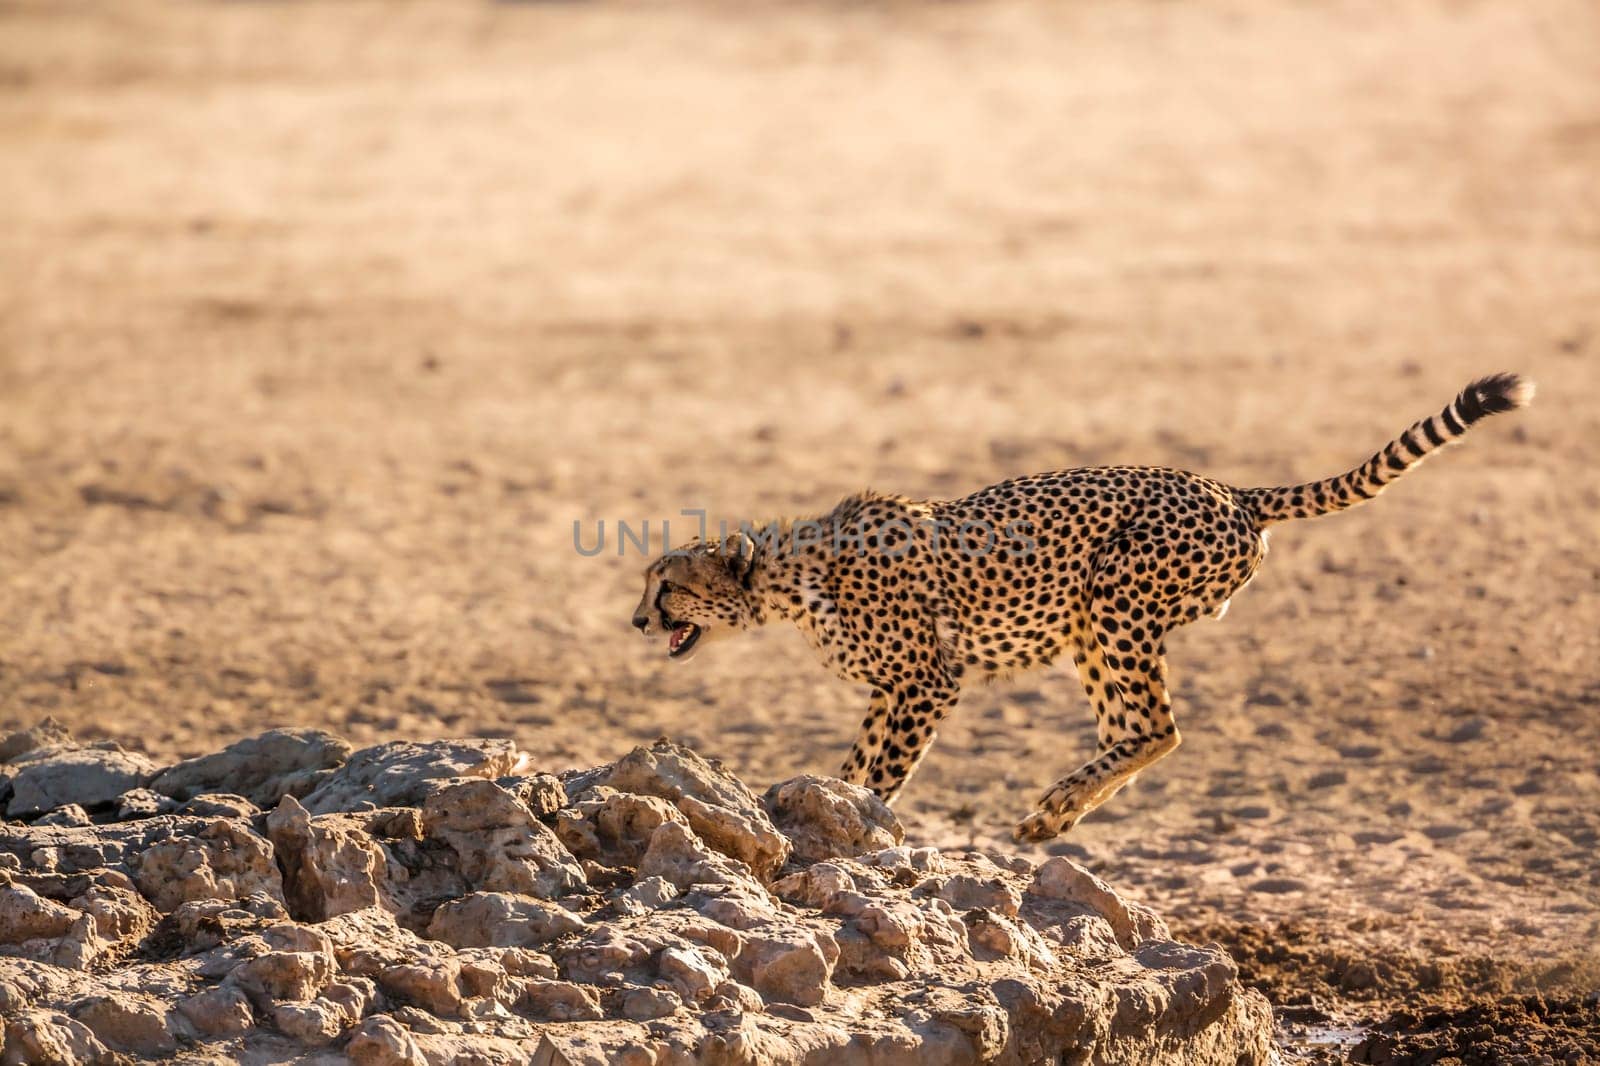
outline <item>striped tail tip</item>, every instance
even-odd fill
[[[1475,381],[1467,386],[1457,398],[1455,406],[1465,424],[1469,426],[1488,416],[1524,407],[1533,399],[1536,390],[1534,383],[1513,373],[1499,373]]]

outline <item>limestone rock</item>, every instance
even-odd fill
[[[201,899],[238,899],[258,891],[282,899],[282,883],[271,844],[240,821],[218,818],[190,837],[173,837],[154,844],[132,858],[139,890],[157,909],[167,913],[185,901]]]
[[[904,839],[903,829],[889,807],[870,790],[835,779],[805,775],[774,785],[762,799],[777,828],[791,840],[795,859],[814,862],[839,857],[850,857],[899,845]]]
[[[292,795],[285,795],[265,823],[283,873],[285,898],[292,914],[304,921],[320,922],[339,914],[379,904],[379,886],[387,861],[382,849],[352,815],[327,815],[314,819]]]
[[[508,740],[478,739],[427,742],[389,742],[355,752],[344,764],[303,799],[305,807],[314,814],[372,808],[417,805],[447,781],[458,778],[501,778],[523,769],[527,758]]]
[[[10,764],[12,795],[6,811],[11,818],[20,818],[45,813],[70,804],[91,808],[110,804],[124,793],[141,785],[157,770],[156,764],[143,754],[127,751],[115,743],[107,742],[91,746],[53,745],[20,753]]]
[[[72,1008],[73,1017],[91,1030],[98,1039],[112,1049],[147,1057],[170,1054],[178,1049],[178,1041],[169,1017],[169,1008],[153,997],[123,992],[112,992],[86,998]]]
[[[97,1066],[116,1062],[116,1058],[88,1027],[60,1012],[43,1010],[31,1010],[7,1020],[5,1024],[4,1052],[0,1056],[0,1063],[10,1066]]]
[[[116,820],[123,821],[152,817],[175,811],[179,805],[176,801],[147,788],[137,788],[122,794],[115,802],[117,811]]]
[[[65,936],[81,916],[80,912],[40,896],[25,885],[10,883],[0,883],[0,945],[21,945],[31,940]]]
[[[1028,891],[1037,896],[1074,905],[1104,920],[1111,928],[1119,946],[1127,951],[1150,939],[1170,939],[1170,933],[1164,921],[1146,908],[1126,902],[1099,878],[1064,857],[1056,857],[1042,864],[1035,874]]]
[[[346,1047],[346,1052],[354,1066],[427,1066],[428,1061],[416,1040],[409,1031],[392,1017],[385,1015],[376,1015],[367,1019],[352,1035]]]
[[[541,945],[559,937],[582,931],[585,927],[582,920],[560,906],[529,897],[499,892],[479,892],[441,905],[435,912],[428,928],[428,936],[459,948],[476,947],[525,947]]]
[[[711,849],[683,823],[670,821],[662,824],[651,834],[649,846],[637,868],[641,877],[659,877],[682,891],[697,885],[720,884],[758,888],[753,881],[753,873],[747,866]]]
[[[422,808],[423,834],[448,844],[458,856],[461,875],[475,888],[552,898],[575,890],[587,884],[581,869],[549,828],[540,823],[514,795],[489,780],[471,780],[445,786],[427,797]]]
[[[766,1064],[1072,1063],[1265,1066],[1270,1055],[1271,1014],[1220,950],[1175,943],[1158,917],[1063,858],[1043,864],[906,846],[894,818],[863,790],[824,778],[797,778],[767,791],[764,806],[722,768],[670,743],[639,749],[615,764],[563,777],[523,773],[505,742],[450,742],[380,746],[355,755],[300,801],[287,760],[218,782],[200,771],[234,762],[191,760],[173,789],[239,787],[260,798],[283,789],[265,817],[244,797],[202,791],[165,814],[166,793],[116,792],[133,821],[83,825],[0,823],[0,1063],[292,1061],[420,1066],[451,1062]],[[16,753],[22,768],[54,750],[47,744]]]
[[[47,717],[33,726],[13,732],[0,741],[0,763],[9,763],[26,753],[45,747],[63,747],[72,745],[71,737],[66,727],[53,717]]]
[[[207,792],[226,790],[245,797],[260,808],[274,807],[284,795],[303,796],[350,756],[351,745],[329,733],[314,729],[275,729],[234,743],[219,752],[190,759],[162,771],[151,784],[152,790],[182,802]]]
[[[603,772],[592,784],[604,785],[619,792],[661,797],[675,803],[694,831],[712,848],[745,863],[763,880],[770,879],[790,856],[791,844],[773,825],[769,816],[747,787],[735,777],[686,748],[661,739],[651,746],[637,748]]]
[[[45,826],[84,827],[93,825],[93,819],[83,807],[76,803],[68,803],[53,810],[37,819],[35,824]]]

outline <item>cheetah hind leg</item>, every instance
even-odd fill
[[[1181,739],[1171,712],[1170,696],[1165,683],[1165,663],[1158,641],[1152,658],[1131,668],[1110,667],[1099,640],[1085,659],[1088,664],[1106,663],[1111,672],[1107,683],[1093,686],[1089,681],[1091,666],[1080,667],[1100,724],[1100,749],[1095,758],[1053,784],[1040,800],[1039,809],[1020,821],[1012,834],[1017,841],[1042,841],[1062,834],[1128,784],[1142,770],[1177,748]],[[1147,662],[1150,668],[1142,672],[1137,667]]]

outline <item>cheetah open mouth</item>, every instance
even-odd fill
[[[684,622],[678,622],[673,625],[670,632],[668,642],[668,656],[674,658],[686,658],[694,647],[702,633],[701,627],[692,623]]]

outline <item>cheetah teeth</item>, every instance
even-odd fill
[[[668,640],[668,651],[669,657],[685,657],[697,642],[702,631],[700,627],[692,623],[680,622],[672,627]]]

